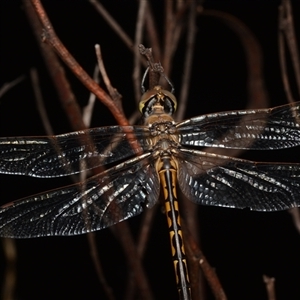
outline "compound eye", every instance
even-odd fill
[[[170,92],[166,90],[163,90],[161,91],[162,93],[165,97],[166,98],[168,99],[172,107],[172,113],[174,113],[176,111],[177,107],[177,101],[175,96]]]
[[[148,102],[157,95],[157,91],[153,89],[154,90],[150,90],[146,92],[142,95],[141,100],[139,104],[139,111],[143,114],[147,105],[148,105]]]

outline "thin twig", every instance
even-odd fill
[[[285,55],[285,50],[284,35],[282,31],[280,30],[279,29],[278,38],[279,60],[280,61],[281,75],[284,88],[287,99],[289,103],[293,103],[295,101],[293,97],[289,82],[287,69]],[[281,15],[282,11],[279,6],[279,15]]]
[[[184,63],[183,76],[181,82],[181,86],[179,100],[180,105],[177,112],[176,117],[177,120],[181,121],[184,117],[187,104],[188,94],[189,89],[190,85],[190,81],[192,68],[192,64],[195,44],[196,30],[196,15],[197,17],[196,10],[196,4],[193,0],[190,7],[189,14],[188,20],[189,18],[187,34],[186,51]]]
[[[53,135],[54,133],[45,107],[43,98],[42,93],[40,87],[38,73],[36,69],[31,67],[30,72],[30,76],[32,84],[33,91],[34,91],[37,108],[43,124],[45,131],[47,135]]]
[[[95,0],[88,0],[94,7],[99,14],[103,17],[103,19],[107,21],[107,22],[120,38],[129,49],[129,50],[134,52],[135,50],[134,43],[128,35],[124,32],[122,28],[117,22],[109,13],[104,7],[102,4]],[[147,66],[145,60],[140,59],[140,63],[145,67]],[[146,15],[148,18],[148,13]]]
[[[144,17],[146,12],[147,2],[148,1],[139,1],[139,6],[136,24],[135,36],[134,47],[135,51],[134,52],[134,58],[133,77],[134,91],[136,103],[140,102],[141,94],[140,84],[141,80],[141,70],[140,59],[139,46],[142,42],[142,37],[144,25]]]
[[[297,44],[297,40],[295,32],[293,19],[291,3],[290,0],[282,0],[282,6],[283,14],[279,24],[284,33],[289,50],[295,75],[297,87],[298,89],[298,97],[300,94],[300,65],[298,48]]]
[[[121,110],[123,110],[121,101],[122,97],[120,93],[118,92],[116,88],[113,87],[110,80],[108,76],[105,68],[103,59],[100,45],[96,43],[95,48],[97,59],[99,70],[101,74],[103,81],[108,91],[110,96],[115,103],[119,106]]]
[[[177,3],[176,10],[174,13],[174,22],[173,35],[169,60],[170,58],[170,67],[167,74],[167,71],[165,75],[170,76],[171,72],[172,64],[173,57],[178,47],[178,44],[181,36],[184,31],[184,29],[186,26],[186,19],[188,11],[188,9],[191,4],[194,6],[196,3],[196,1],[189,1],[185,2],[179,1]]]
[[[149,44],[153,50],[154,56],[155,54],[155,60],[160,62],[161,58],[161,47],[160,45],[156,27],[154,18],[150,4],[152,2],[148,1],[147,2],[147,6],[146,8],[147,12],[145,15],[145,25],[146,33],[148,34],[145,34],[149,40]]]
[[[264,108],[269,106],[269,101],[267,91],[264,80],[263,71],[263,53],[260,45],[257,39],[251,31],[242,21],[228,13],[224,12],[199,8],[198,11],[200,15],[213,17],[217,18],[223,22],[233,30],[236,34],[242,44],[243,48],[245,52],[248,76],[247,81],[248,97],[248,101],[247,108]]]
[[[19,77],[10,82],[6,83],[4,83],[0,89],[0,98],[7,92],[23,80],[24,80],[25,76],[23,75]]]
[[[182,18],[186,16],[185,11],[186,13],[188,7],[193,1],[188,2],[184,4],[182,1],[177,2],[175,9],[173,9],[174,3],[171,1],[165,0],[165,30],[164,35],[165,39],[164,40],[164,53],[162,59],[162,64],[165,70],[165,74],[169,77],[171,73],[172,67],[172,62],[175,52],[178,47],[178,43],[184,28],[185,24]]]
[[[94,108],[96,97],[93,93],[90,93],[89,100],[88,98],[88,103],[83,109],[82,118],[84,123],[87,128],[89,128],[91,125],[92,116]],[[97,83],[99,83],[99,68],[97,64],[94,69],[93,78],[93,80]]]
[[[285,40],[288,47],[296,80],[296,84],[298,89],[298,99],[300,95],[300,78],[299,57],[298,53],[297,40],[295,34],[293,20],[291,4],[289,0],[282,0],[282,3],[279,7],[279,26],[278,39],[279,55],[281,71],[282,79],[285,91],[289,102],[292,103],[294,102],[294,98],[292,94],[288,76],[284,42]]]
[[[172,56],[173,38],[173,34],[175,23],[174,25],[173,5],[173,1],[165,0],[165,22],[164,43],[164,51],[162,59],[162,64],[164,67],[165,73],[168,77],[169,76],[171,67],[170,65],[172,60],[173,54]]]
[[[93,6],[96,10],[111,27],[125,44],[131,51],[135,45],[128,35],[124,32],[122,28],[117,22],[109,13],[104,7],[101,3],[95,0],[89,0],[89,1]]]

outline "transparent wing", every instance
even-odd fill
[[[8,204],[0,208],[0,236],[4,237],[27,238],[55,235],[75,235],[102,229],[141,213],[144,207],[152,207],[156,202],[159,196],[159,179],[153,163],[154,158],[148,154],[144,154],[140,156],[120,164],[83,182],[58,189],[53,190],[22,199]]]
[[[300,101],[290,105],[285,105],[268,109],[243,110],[237,111],[232,111],[210,114],[192,118],[177,124],[178,132],[180,136],[180,144],[185,145],[204,147],[215,147],[237,149],[251,149],[262,150],[288,148],[300,145],[300,125],[299,121],[300,115]]]
[[[111,126],[84,130],[55,136],[33,137],[20,137],[0,138],[0,173],[19,175],[26,175],[36,177],[55,177],[68,175],[80,172],[80,162],[84,161],[85,169],[89,169],[94,168],[100,165],[105,165],[123,159],[131,157],[137,153],[141,153],[147,149],[146,138],[149,133],[147,128],[142,126],[123,126]],[[139,144],[136,148],[132,147],[137,145],[136,140]]]
[[[293,207],[300,206],[300,164],[268,163],[259,163],[250,161],[197,151],[182,149],[176,156],[179,162],[178,180],[179,185],[183,192],[189,199],[198,204],[236,208],[247,208],[258,211],[270,211],[285,210]]]

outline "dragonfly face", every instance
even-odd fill
[[[155,86],[154,88],[144,93],[141,100],[139,104],[139,109],[145,118],[149,117],[149,116],[157,113],[159,114],[163,113],[165,114],[172,115],[175,111],[177,107],[177,101],[174,95],[168,91],[161,88],[161,86]]]

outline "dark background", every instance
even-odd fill
[[[229,299],[268,299],[262,278],[263,274],[276,278],[277,299],[300,299],[300,237],[293,225],[289,212],[261,213],[211,207],[199,207],[202,248],[210,263],[215,269]],[[0,85],[25,74],[25,79],[0,99],[0,136],[41,135],[45,134],[36,106],[29,78],[29,68],[36,67],[39,73],[41,86],[47,110],[56,134],[72,131],[43,63],[20,1],[0,1]],[[67,297],[71,299],[105,299],[91,260],[86,236],[71,237],[55,237],[16,241],[18,254],[17,267],[17,299],[58,299]],[[217,111],[244,108],[247,100],[245,58],[241,44],[233,32],[216,19],[205,17],[197,17],[198,34],[188,106],[187,117]],[[58,36],[88,73],[92,74],[95,63],[94,44],[101,44],[106,67],[113,84],[123,96],[123,103],[126,114],[130,116],[136,108],[133,100],[132,69],[132,55],[87,1],[51,1],[43,2]],[[278,1],[207,1],[204,6],[228,12],[242,20],[255,34],[263,48],[265,80],[272,106],[287,103],[280,77],[277,40]],[[169,246],[169,239],[164,215],[158,211],[145,258],[145,269],[157,299],[176,299],[177,295]],[[127,265],[120,245],[108,229],[96,233],[96,239],[105,274],[118,300],[123,298],[127,278]],[[0,204],[70,183],[69,179],[46,180],[0,175]],[[133,38],[137,9],[137,1],[101,1],[129,35]],[[243,157],[256,160],[299,162],[299,149],[258,153],[245,153]],[[106,108],[97,102],[92,126],[112,125],[116,123]],[[81,105],[86,103],[90,93],[67,71],[73,89]],[[182,55],[179,49],[176,55],[171,78],[179,92],[182,72]],[[163,7],[153,7],[159,30],[163,34]],[[128,221],[134,233],[138,231],[140,216]],[[299,37],[299,16],[300,9],[299,4],[294,7],[296,29]],[[2,250],[0,250],[0,267],[1,281],[6,266]],[[208,299],[213,299],[208,289]]]

